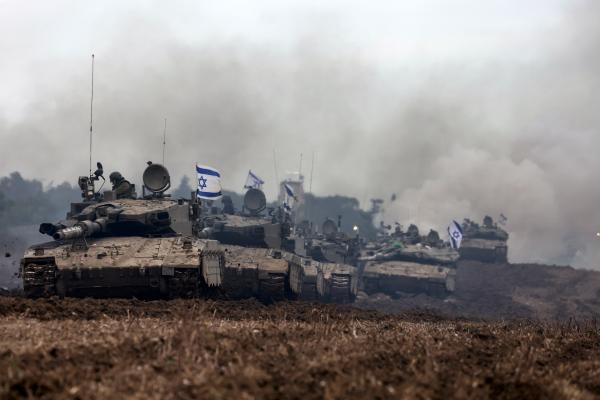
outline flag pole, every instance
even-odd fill
[[[165,156],[166,140],[167,122],[167,118],[164,118],[164,125],[162,149],[162,164],[164,167],[165,163]]]

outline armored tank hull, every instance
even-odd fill
[[[508,249],[506,241],[500,240],[473,238],[465,238],[462,242],[459,252],[462,259],[474,260],[486,263],[507,263],[507,257]]]
[[[317,261],[291,253],[285,253],[285,257],[288,262],[290,270],[289,277],[289,282],[290,290],[294,297],[300,300],[307,301],[319,301],[319,294],[317,290],[317,279],[319,268],[318,269],[319,264]]]
[[[437,297],[444,297],[452,293],[455,288],[456,265],[459,255],[456,251],[449,247],[444,246],[438,247],[432,247],[421,243],[413,244],[404,244],[394,243],[382,248],[374,255],[362,258],[362,281],[363,289],[367,294],[384,293],[394,297],[404,293],[423,293]]]
[[[471,260],[487,263],[507,263],[508,248],[507,243],[509,236],[507,232],[495,223],[490,216],[485,216],[482,226],[468,219],[463,222],[463,239],[459,250],[461,258]]]
[[[320,263],[318,267],[317,280],[317,291],[320,301],[336,303],[350,303],[354,301],[356,297],[358,289],[358,276],[356,268],[347,264],[331,263]]]
[[[388,261],[382,262],[370,261],[365,264],[362,277],[362,281],[365,292],[369,294],[378,293],[384,293],[394,297],[401,293],[424,293],[438,297],[443,297],[454,292],[455,288],[456,269],[450,267],[416,263],[408,261]]]
[[[283,256],[281,251],[272,249],[246,247],[231,245],[222,245],[225,256],[225,265],[222,291],[228,298],[240,298],[257,297],[266,302],[282,300],[290,296],[288,282],[289,266],[288,262]]]
[[[358,271],[353,265],[319,262],[312,259],[288,253],[287,257],[290,269],[289,278],[290,292],[297,298],[301,300],[340,303],[350,303],[354,301],[356,297],[358,288]]]
[[[202,295],[221,285],[224,272],[224,256],[216,241],[202,240],[182,236],[154,238],[129,237],[86,238],[87,240],[68,240],[51,242],[33,246],[26,251],[21,263],[21,273],[25,294],[29,297],[67,296],[88,297],[129,297],[133,296],[150,297],[192,297]]]

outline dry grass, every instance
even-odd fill
[[[447,320],[428,315],[408,314],[390,316],[344,307],[291,303],[264,306],[255,302],[220,302],[197,300],[162,302],[143,302],[124,300],[30,300],[0,297],[0,398],[40,397],[45,398],[249,398],[269,399],[290,398],[564,398],[593,398],[600,395],[600,330],[592,323],[539,323],[531,322],[493,323]]]

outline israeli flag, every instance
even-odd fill
[[[284,183],[285,194],[285,198],[283,204],[284,209],[287,213],[291,213],[294,203],[295,198],[295,194],[292,186],[286,183]]]
[[[293,188],[289,184],[285,183],[284,186],[287,196],[295,199],[295,194]]]
[[[244,186],[245,189],[249,189],[253,188],[256,189],[260,189],[265,182],[259,177],[250,170],[249,170],[245,185]]]
[[[461,226],[457,222],[453,220],[451,224],[449,225],[448,229],[448,233],[450,237],[450,241],[453,248],[458,250],[460,247],[463,236],[463,232]]]
[[[507,217],[502,213],[500,214],[499,223],[504,226],[505,226],[507,222]]]
[[[222,190],[220,173],[215,169],[211,167],[198,164],[197,163],[196,168],[198,180],[198,188],[196,194],[198,198],[210,200],[215,200],[222,197]]]

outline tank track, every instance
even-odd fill
[[[26,297],[34,298],[45,297],[50,297],[57,294],[56,289],[57,267],[51,263],[28,263],[23,266],[22,270],[23,286]]]
[[[186,298],[197,297],[199,294],[200,277],[197,270],[188,270],[174,269],[174,275],[169,280],[167,297],[172,298]]]
[[[259,299],[263,301],[268,302],[279,301],[285,299],[286,295],[285,284],[285,276],[282,274],[269,274],[267,279],[262,279],[259,281],[258,294]]]

